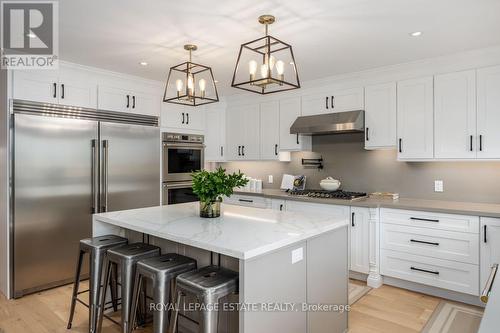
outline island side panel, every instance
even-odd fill
[[[340,305],[344,307],[348,304],[348,262],[347,258],[348,246],[348,228],[344,227],[308,240],[307,245],[307,301],[308,305],[323,304]],[[348,315],[346,311],[340,312],[332,312],[314,311],[308,313],[308,333],[338,333],[347,331],[348,319]]]
[[[306,242],[301,242],[259,257],[240,261],[240,302],[245,304],[266,303],[292,303],[298,306],[306,301],[306,264],[307,246]],[[297,333],[305,333],[307,329],[307,313],[299,311],[272,312],[240,311],[240,333],[274,333],[278,332]],[[302,249],[303,258],[292,264],[292,251]]]

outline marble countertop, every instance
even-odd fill
[[[397,200],[379,199],[366,198],[353,200],[332,199],[312,198],[308,197],[292,196],[283,191],[275,189],[264,189],[261,193],[249,192],[234,192],[239,195],[262,196],[270,198],[328,204],[375,208],[388,208],[414,210],[427,211],[455,214],[480,216],[500,218],[500,204],[477,203],[467,202],[461,202],[438,200],[417,199],[409,198],[401,198]]]
[[[94,221],[113,225],[199,248],[246,260],[316,236],[326,232],[348,226],[349,220],[341,218],[333,218],[325,214],[307,214],[275,211],[270,209],[253,208],[222,204],[221,211],[221,217],[209,219],[199,217],[199,202],[162,206],[95,214]]]

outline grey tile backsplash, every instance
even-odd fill
[[[406,197],[458,201],[500,203],[500,162],[467,161],[463,162],[398,162],[396,150],[386,150],[368,151],[364,149],[363,134],[321,135],[313,138],[313,152],[302,152],[292,153],[292,162],[267,161],[235,162],[222,163],[224,167],[231,171],[240,170],[250,176],[262,179],[264,188],[280,188],[282,173],[303,174],[307,176],[306,188],[319,188],[319,181],[328,175],[341,180],[343,188],[348,190],[369,192],[380,191],[399,192],[402,197]],[[301,158],[314,157],[322,156],[324,160],[324,170],[301,166]],[[434,192],[434,180],[444,180],[444,192],[439,193]],[[274,184],[268,184],[268,175],[274,175]]]

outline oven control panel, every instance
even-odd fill
[[[162,140],[168,142],[173,142],[194,143],[203,143],[204,141],[204,136],[202,135],[185,134],[173,133],[169,133],[165,132],[163,133],[162,134]]]

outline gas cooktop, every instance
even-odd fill
[[[350,200],[354,200],[363,198],[367,197],[367,194],[362,192],[354,192],[339,190],[334,191],[318,190],[293,190],[289,192],[289,195],[294,196],[304,196],[316,198],[328,198],[335,199]]]

